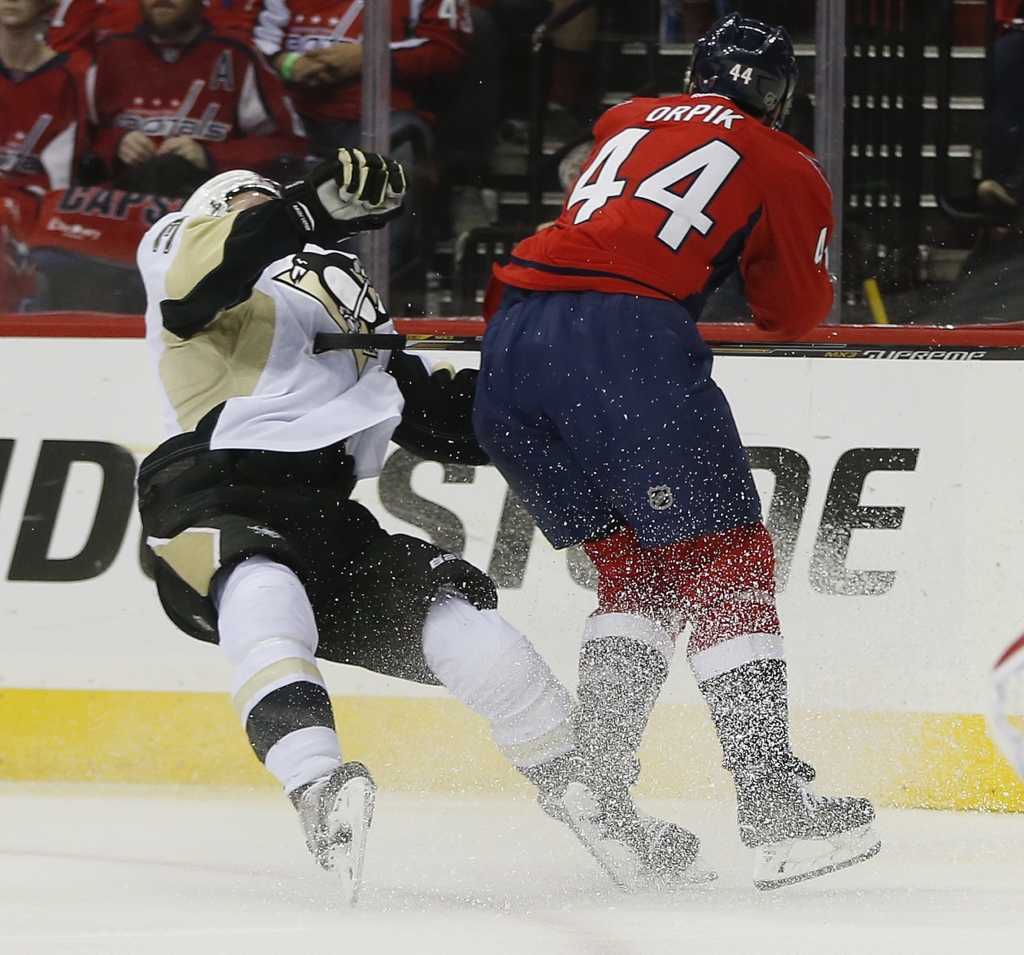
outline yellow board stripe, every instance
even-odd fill
[[[253,755],[227,694],[105,691],[0,689],[0,780],[26,780],[277,785]],[[820,792],[864,794],[887,806],[1024,812],[1024,787],[995,750],[980,715],[795,710],[792,717],[794,748],[819,770],[817,787]],[[503,791],[527,786],[494,746],[485,722],[451,699],[411,697],[337,697],[333,702],[345,758],[364,760],[384,788],[444,791]],[[689,798],[727,797],[731,790],[707,714],[700,706],[658,706],[641,752],[640,794]]]

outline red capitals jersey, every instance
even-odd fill
[[[410,110],[414,108],[412,91],[422,83],[457,72],[473,33],[468,0],[393,0],[391,41],[392,69],[392,110]],[[365,0],[265,0],[253,34],[257,45],[269,58],[282,51],[301,53],[341,42],[362,42],[362,12]],[[361,111],[361,85],[357,77],[328,91],[309,91],[294,87],[293,96],[300,113],[316,121],[328,123],[345,119],[359,119]]]
[[[300,158],[307,154],[302,126],[278,77],[256,51],[233,38],[214,35],[208,23],[196,40],[184,47],[153,44],[141,27],[132,33],[111,36],[99,43],[89,86],[90,118],[95,127],[92,147],[111,171],[119,168],[115,155],[120,140],[127,131],[138,130],[160,144],[166,137],[186,135],[199,142],[211,156],[218,172],[236,168],[255,168],[286,153]]]
[[[64,51],[80,49],[93,55],[98,42],[111,35],[133,31],[142,20],[138,0],[60,0],[50,19],[46,42],[54,49]],[[204,15],[209,19],[217,33],[230,35],[246,42],[251,42],[252,30],[261,5],[261,0],[204,0]]]
[[[0,67],[0,178],[9,185],[42,194],[45,190],[66,188],[70,183],[75,162],[84,136],[85,108],[83,89],[84,63],[61,52],[33,73],[22,74]]]
[[[60,0],[50,17],[46,38],[47,43],[55,50],[70,52],[80,50],[87,53],[91,56],[94,50],[99,11],[104,8],[95,0]]]
[[[211,22],[217,32],[237,36],[249,43],[253,42],[253,31],[262,6],[262,0],[205,0],[205,15]]]
[[[825,253],[832,229],[831,191],[815,158],[789,136],[766,127],[719,94],[697,94],[659,99],[634,99],[610,110],[595,124],[595,147],[554,225],[519,243],[509,265],[495,271],[501,282],[526,289],[622,292],[679,301],[697,318],[708,295],[721,283],[739,259],[747,300],[758,326],[783,338],[799,336],[821,322],[830,310],[833,294]]]

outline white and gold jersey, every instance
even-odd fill
[[[290,452],[312,451],[345,440],[347,451],[356,459],[356,478],[375,476],[382,466],[390,436],[400,420],[404,401],[395,380],[385,372],[389,352],[342,350],[313,354],[314,337],[320,332],[392,332],[390,318],[355,256],[308,243],[299,251],[270,258],[289,247],[273,226],[278,216],[277,201],[219,218],[171,213],[148,230],[139,247],[138,262],[147,290],[146,332],[162,388],[165,425],[171,435],[192,430],[205,415],[223,404],[210,441],[210,449],[240,448]]]

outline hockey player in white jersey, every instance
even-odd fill
[[[571,698],[524,637],[496,613],[496,591],[488,576],[455,556],[416,538],[385,533],[367,509],[348,498],[356,480],[378,474],[405,403],[386,353],[341,351],[313,354],[317,332],[390,330],[389,317],[355,257],[331,248],[336,239],[382,223],[401,209],[405,177],[397,163],[357,151],[343,151],[304,180],[286,188],[242,170],[213,178],[176,213],[163,218],[145,235],[137,255],[148,293],[147,340],[157,366],[169,438],[141,464],[138,480],[146,553],[164,608],[175,625],[199,639],[219,643],[233,669],[232,700],[256,754],[282,785],[298,811],[310,851],[322,867],[340,872],[348,897],[356,898],[375,785],[363,764],[344,761],[317,657],[361,666],[389,675],[444,686],[491,724],[495,741],[515,765],[528,768],[569,750]],[[441,405],[472,400],[464,381],[442,370],[431,377],[417,358],[401,355],[392,362],[404,386]],[[439,437],[412,414],[399,436],[453,459],[482,463],[465,413],[469,438]]]

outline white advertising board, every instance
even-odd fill
[[[1024,377],[1017,361],[910,361],[734,355],[716,359],[716,378],[729,397],[751,459],[779,554],[780,606],[790,667],[792,704],[803,709],[948,714],[982,714],[987,706],[987,673],[998,653],[1024,625],[1024,436],[1015,418],[1024,404]],[[0,688],[226,692],[230,675],[216,648],[190,640],[167,622],[136,558],[140,531],[131,484],[132,465],[162,440],[154,379],[142,340],[5,339],[0,344],[0,476]],[[572,685],[582,620],[597,603],[587,584],[588,567],[573,554],[554,552],[534,529],[493,468],[444,467],[395,452],[379,481],[364,482],[356,492],[388,529],[433,537],[497,577],[504,614],[528,634],[562,679]],[[332,695],[441,696],[442,692],[330,664],[325,671]],[[680,704],[699,702],[682,652],[661,701]]]

